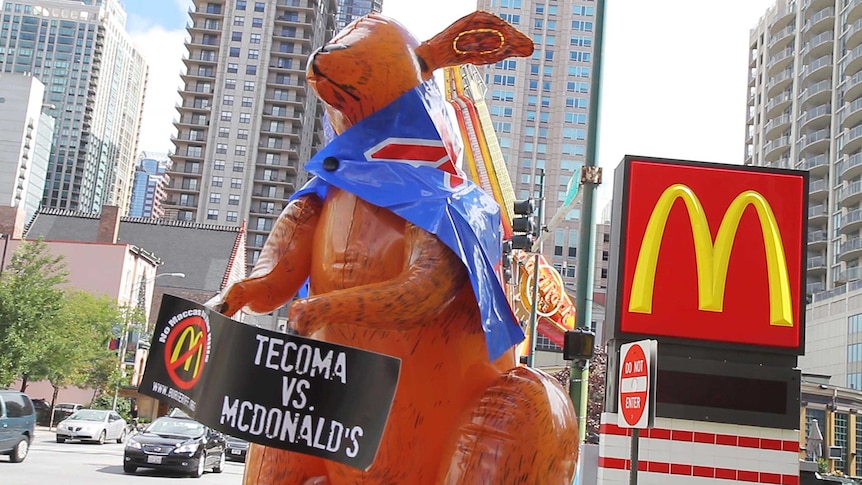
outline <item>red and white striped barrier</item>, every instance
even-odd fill
[[[799,431],[657,417],[655,427],[641,430],[638,454],[638,485],[673,485],[740,484],[745,483],[791,485],[799,485]],[[631,465],[631,430],[618,427],[616,413],[602,413],[600,436],[598,482],[601,485],[628,485]]]

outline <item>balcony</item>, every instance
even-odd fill
[[[197,101],[191,100],[186,100],[181,104],[177,104],[176,107],[178,109],[186,109],[196,111],[203,111],[207,112],[211,111],[212,106],[208,100]]]
[[[838,164],[838,169],[837,171],[843,180],[851,180],[861,175],[862,175],[862,152],[857,151]]]
[[[809,180],[809,200],[812,201],[825,199],[829,191],[826,179],[819,179],[817,180]]]
[[[773,162],[780,158],[779,156],[786,148],[790,146],[790,137],[786,135],[767,142],[764,147],[765,158]]]
[[[824,203],[819,205],[811,205],[808,210],[809,224],[813,226],[819,224],[824,224],[828,219],[828,208]]]
[[[782,132],[789,127],[791,120],[790,114],[786,113],[779,116],[768,121],[765,126],[765,138],[772,138],[776,133],[774,132]]]
[[[767,113],[767,117],[775,116],[775,111],[781,111],[789,105],[792,100],[791,90],[787,90],[776,96],[770,99],[767,103],[766,107]]]
[[[847,261],[859,258],[862,254],[862,238],[855,238],[849,239],[841,244],[841,253],[839,259],[842,261]]]
[[[852,128],[844,135],[843,152],[846,153],[851,153],[862,149],[862,122]]]
[[[830,130],[827,128],[806,134],[801,141],[802,150],[815,153],[824,153],[828,149],[830,136]]]
[[[844,73],[854,73],[859,71],[862,67],[862,45],[861,45],[854,48],[847,53],[843,60],[844,64]]]
[[[828,242],[828,238],[826,230],[818,230],[816,231],[812,231],[808,233],[808,240],[809,250],[814,250],[821,247],[825,247]]]
[[[827,268],[826,259],[822,256],[816,256],[812,257],[807,257],[807,270],[810,272],[825,272]]]
[[[856,234],[861,226],[862,228],[862,209],[857,208],[849,211],[843,215],[840,230],[841,233],[848,234]]]
[[[770,57],[768,70],[769,74],[780,72],[788,67],[793,59],[794,55],[794,51],[792,47],[789,47],[781,51]]]
[[[803,78],[806,83],[810,83],[820,81],[831,77],[832,71],[832,56],[826,55],[813,60],[803,69]]]
[[[806,129],[808,130],[828,127],[832,112],[832,108],[830,104],[822,104],[811,109],[808,109],[801,118],[801,125],[800,129]]]
[[[787,89],[792,82],[793,78],[793,69],[789,68],[781,72],[770,78],[767,86],[767,96],[772,96],[781,91]]]
[[[852,207],[858,205],[862,200],[862,181],[855,181],[849,183],[839,191],[839,200],[842,207]]]
[[[785,48],[793,40],[793,36],[795,33],[795,25],[788,25],[788,26],[772,34],[769,39],[768,48],[770,51],[777,50],[776,47]]]
[[[800,168],[804,170],[808,170],[812,176],[819,176],[821,177],[828,173],[829,161],[828,157],[824,154],[820,154],[815,156],[803,159]]]
[[[830,30],[830,31],[823,32],[811,38],[807,44],[807,55],[813,58],[823,56],[832,53],[832,48],[834,40],[834,32]]]
[[[807,86],[800,97],[806,103],[811,103],[818,104],[827,103],[830,101],[832,84],[830,78]]]
[[[775,15],[770,21],[769,26],[771,30],[776,30],[784,28],[790,24],[792,24],[795,19],[795,4],[791,4],[776,10]]]
[[[198,16],[217,18],[221,18],[224,13],[220,5],[216,5],[208,4],[205,9],[200,10],[196,10],[192,8],[188,8],[188,13],[191,18],[194,18]]]
[[[845,23],[851,24],[862,18],[862,0],[850,0],[846,8],[846,18]]]

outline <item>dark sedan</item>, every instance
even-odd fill
[[[189,418],[164,416],[155,420],[141,433],[135,435],[128,440],[124,452],[123,468],[126,473],[133,473],[139,468],[156,468],[171,469],[191,474],[195,477],[200,477],[207,468],[218,474],[224,470],[226,455],[226,443],[223,435]]]
[[[248,442],[242,439],[231,436],[226,436],[226,440],[227,444],[226,453],[228,460],[245,462],[249,446]]]

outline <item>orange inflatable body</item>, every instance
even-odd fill
[[[255,312],[269,312],[288,302],[310,276],[310,297],[294,301],[289,310],[289,325],[301,335],[398,357],[402,360],[401,374],[388,423],[373,465],[364,471],[308,455],[253,445],[245,468],[245,485],[306,484],[571,484],[577,460],[577,421],[569,398],[552,378],[536,370],[517,366],[514,350],[489,363],[478,307],[465,268],[452,251],[432,235],[388,211],[333,187],[324,200],[308,195],[289,204],[279,218],[250,277],[224,290],[212,303],[229,316],[243,308]],[[376,14],[355,21],[308,60],[307,80],[323,101],[337,134],[430,78],[435,68],[466,63],[487,64],[509,57],[531,55],[532,42],[496,16],[478,11],[458,21],[432,39],[421,44],[398,23]]]

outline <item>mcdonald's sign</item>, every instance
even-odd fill
[[[612,262],[612,281],[609,290],[615,292],[617,304],[613,311],[614,331],[616,335],[668,337],[749,346],[770,347],[801,354],[804,343],[804,295],[807,218],[808,172],[768,168],[688,162],[627,156],[615,177],[615,212],[621,222],[615,243],[616,258]]]

